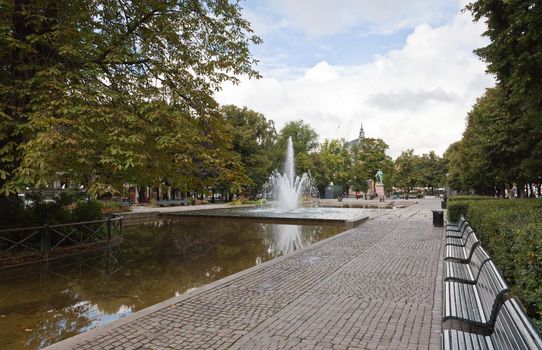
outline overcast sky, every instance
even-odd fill
[[[321,138],[344,138],[348,140],[356,138],[362,122],[367,137],[381,138],[390,145],[389,155],[395,158],[403,150],[413,148],[418,155],[433,150],[442,155],[450,143],[460,139],[465,126],[466,115],[477,98],[482,95],[485,89],[494,85],[494,79],[485,73],[485,65],[472,51],[487,44],[487,39],[480,37],[484,29],[484,23],[473,23],[469,12],[461,13],[466,0],[341,0],[248,0],[241,3],[245,17],[251,21],[253,29],[265,40],[263,44],[251,48],[259,63],[257,67],[263,78],[256,81],[243,78],[240,85],[226,84],[216,97],[221,104],[233,104],[253,109],[274,120],[278,130],[288,121],[302,119],[313,126]]]

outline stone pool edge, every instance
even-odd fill
[[[367,216],[356,220],[356,224],[351,227],[345,227],[345,231],[312,244],[305,249],[292,252],[270,260],[256,266],[251,267],[197,288],[153,305],[111,322],[97,327],[50,345],[41,349],[48,350],[59,350],[67,348],[75,348],[80,343],[96,338],[105,333],[113,329],[124,325],[130,322],[151,314],[200,294],[204,293],[210,290],[224,286],[237,279],[256,272],[264,268],[275,265],[292,256],[299,254],[303,254],[312,250],[320,245],[345,235],[349,233],[363,223],[371,218]]]

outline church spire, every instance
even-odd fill
[[[358,139],[360,141],[365,138],[365,136],[363,126],[361,122],[360,129]]]

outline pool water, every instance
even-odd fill
[[[35,266],[0,272],[0,349],[35,349],[46,346],[147,307],[286,253],[303,248],[315,242],[332,236],[344,230],[344,226],[330,225],[291,225],[229,220],[217,221],[204,221],[200,218],[188,219],[183,217],[182,222],[173,220],[161,220],[146,224],[124,227],[124,243],[109,252],[103,252],[54,261],[46,265]]]

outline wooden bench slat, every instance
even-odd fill
[[[461,236],[447,236],[446,239],[446,246],[450,245],[457,246],[465,246],[467,243],[469,236],[475,232],[469,227],[467,227]]]
[[[499,305],[501,304],[504,293],[508,292],[508,288],[506,284],[491,261],[485,263],[482,267],[476,284],[458,282],[456,281],[445,281],[445,294],[444,298],[445,306],[444,310],[443,321],[454,319],[469,324],[488,328],[492,326],[495,321]]]
[[[465,283],[469,283],[473,284],[477,281],[480,271],[481,267],[490,260],[489,256],[485,250],[479,245],[477,245],[474,250],[471,260],[467,263],[462,263],[457,261],[451,260],[445,261],[446,266],[444,281],[457,281]]]
[[[464,247],[459,246],[447,245],[445,251],[445,260],[453,260],[468,263],[470,260],[474,252],[474,250],[480,243],[475,234],[470,234]]]
[[[535,331],[517,300],[513,299],[509,299],[502,305],[497,316],[494,329],[489,335],[484,335],[452,329],[447,329],[443,331],[441,344],[443,349],[470,349],[493,350],[507,349],[522,350],[542,350],[542,340],[539,334]]]

